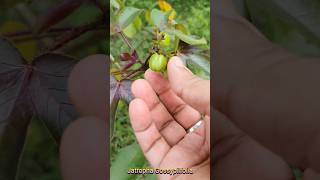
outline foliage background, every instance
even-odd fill
[[[59,164],[59,148],[44,124],[40,120],[33,118],[29,126],[23,153],[20,161],[20,165],[17,180],[57,180],[62,179],[61,176]],[[0,4],[0,36],[2,36],[6,33],[10,33],[27,30],[34,30],[34,24],[35,20],[63,1],[51,0],[6,0]],[[105,31],[99,31],[89,32],[73,41],[69,43],[57,52],[73,56],[77,59],[81,59],[89,55],[100,53],[107,54],[108,44]],[[54,27],[75,27],[87,24],[95,20],[101,13],[92,3],[83,5],[73,13]],[[34,39],[24,40],[22,46],[19,38],[10,39],[10,41],[15,44],[18,49],[27,59],[31,59],[41,53],[43,47],[37,43],[39,39]]]
[[[194,34],[200,37],[204,37],[210,43],[210,0],[169,0],[166,2],[170,3],[177,13],[176,19],[178,23],[182,23],[190,32],[190,34]],[[111,151],[111,166],[118,155],[120,149],[125,147],[137,141],[136,140],[131,127],[129,118],[128,113],[128,106],[124,101],[120,101],[116,112],[115,129],[110,149]],[[134,47],[139,47],[138,52],[140,54],[146,54],[149,45],[151,44],[145,43],[145,48],[143,42],[147,41],[151,42],[151,39],[145,39],[144,32],[139,32],[134,39],[130,39]],[[156,8],[159,8],[156,0],[143,1],[139,0],[126,0],[126,6],[130,6],[143,9],[147,9],[153,6]],[[110,51],[114,54],[120,54],[120,52],[129,52],[129,48],[125,45],[121,39],[116,37],[110,40],[111,44]],[[149,167],[147,161],[145,161],[145,167]],[[144,176],[139,176],[135,179],[142,179]],[[142,14],[141,16],[143,20],[144,19]],[[145,50],[146,52],[140,52]]]

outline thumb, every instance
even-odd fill
[[[210,116],[210,80],[204,80],[194,75],[183,63],[179,57],[176,56],[171,58],[168,64],[168,76],[171,87],[177,95],[181,97],[185,102],[200,112]]]

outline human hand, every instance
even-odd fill
[[[214,92],[213,103],[218,111],[213,119],[213,132],[221,131],[221,133],[231,134],[228,147],[233,151],[225,154],[227,147],[222,148],[217,145],[214,146],[213,152],[217,152],[217,160],[213,167],[214,174],[219,179],[231,179],[235,177],[239,179],[276,179],[292,179],[289,164],[305,170],[303,179],[319,179],[320,166],[319,161],[320,140],[319,103],[318,93],[320,89],[318,81],[320,65],[318,59],[300,57],[286,51],[270,42],[251,24],[235,12],[231,0],[218,0],[214,6],[215,38],[215,56],[216,62],[214,66]],[[251,139],[253,145],[248,145],[247,141],[234,134],[240,134]],[[214,135],[222,145],[224,135]],[[247,148],[240,151],[240,147],[246,144]],[[231,127],[222,129],[220,124]],[[234,171],[236,165],[241,169]],[[241,133],[232,133],[236,129]],[[260,146],[259,152],[254,146]],[[246,169],[252,163],[256,165]],[[228,163],[222,159],[230,159]],[[238,163],[240,158],[243,163]]]
[[[146,157],[153,168],[167,169],[184,168],[190,168],[194,171],[194,175],[177,175],[173,176],[167,175],[159,175],[160,179],[186,178],[195,179],[210,179],[210,173],[209,161],[210,147],[210,85],[209,81],[200,79],[194,75],[186,68],[178,57],[173,57],[168,64],[168,76],[169,80],[166,79],[159,73],[147,70],[145,74],[145,79],[136,80],[132,85],[132,92],[136,98],[130,103],[129,110],[130,117],[133,129],[137,139]],[[186,131],[199,121],[201,117],[200,112],[204,114],[204,119],[200,127],[193,132],[189,133]]]

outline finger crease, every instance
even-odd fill
[[[161,135],[159,135],[152,143],[145,151],[145,154],[147,154],[152,148],[156,143],[162,139]]]
[[[180,103],[182,104],[177,105],[173,110],[171,114],[174,116],[175,116],[181,112],[186,106],[186,104],[184,103]]]
[[[159,97],[160,96],[161,96],[165,94],[171,90],[170,88],[165,88],[167,89],[160,91],[162,92],[157,93]]]
[[[161,104],[160,101],[157,101],[151,106],[150,111],[151,111],[157,107],[157,106]]]
[[[162,125],[159,129],[159,131],[161,131],[165,128],[171,123],[175,121],[172,119],[171,119],[169,120]]]
[[[136,133],[143,132],[150,128],[153,123],[152,121],[148,124],[149,125],[141,130],[135,130]]]

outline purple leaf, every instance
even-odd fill
[[[55,139],[59,141],[62,134],[64,130],[69,124],[73,120],[78,116],[73,105],[70,101],[67,91],[67,82],[69,75],[71,71],[74,66],[78,61],[70,57],[65,56],[58,54],[45,54],[36,58],[33,62],[34,70],[30,86],[31,91],[32,99],[35,109],[35,114],[42,120],[43,120]]]
[[[112,74],[111,76],[110,74],[110,121],[111,133],[112,135],[114,125],[115,115],[118,103],[120,99],[125,100],[125,102],[129,103],[133,98],[133,96],[131,92],[131,86],[132,82],[131,80],[127,80],[117,81]]]
[[[120,59],[123,61],[129,61],[131,59],[131,55],[128,53],[121,53],[120,55]]]
[[[122,70],[127,70],[128,69],[137,62],[138,56],[137,52],[135,49],[130,56],[130,57],[128,61],[130,61],[124,66]]]
[[[19,52],[6,40],[0,38],[0,160],[0,179],[15,179],[18,164],[25,140],[27,129],[31,119],[35,115],[42,119],[58,142],[62,134],[63,130],[77,115],[73,106],[70,102],[67,93],[66,85],[68,76],[71,69],[77,61],[69,57],[55,54],[49,54],[43,55],[37,58],[32,65],[26,64]]]
[[[0,39],[0,160],[0,179],[15,179],[18,164],[21,152],[24,145],[27,128],[33,114],[32,106],[28,92],[28,86],[31,75],[31,70],[27,68],[24,68],[24,63],[22,58],[18,51],[6,40]]]

